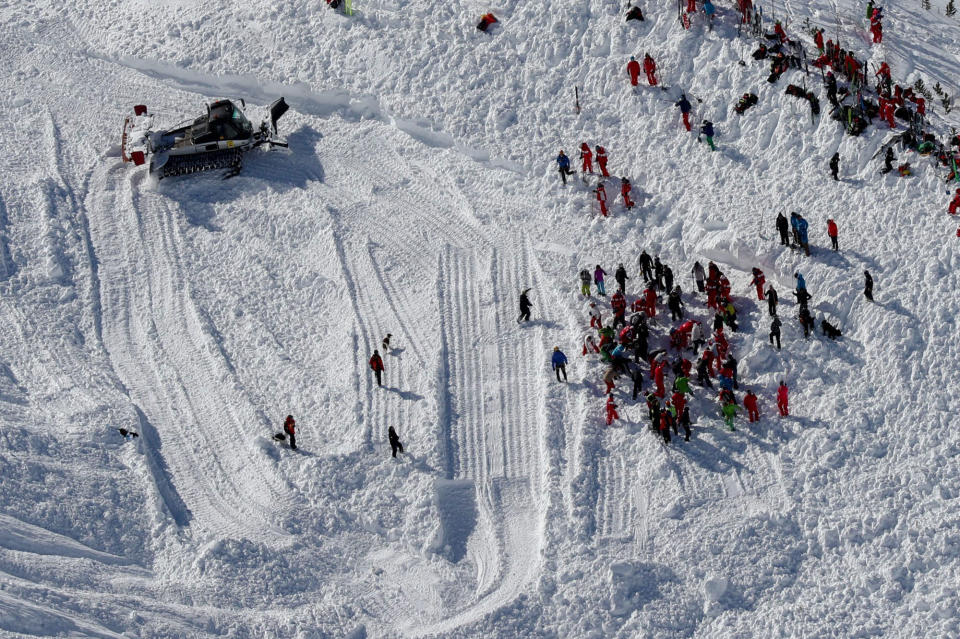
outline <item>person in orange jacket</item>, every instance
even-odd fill
[[[646,305],[646,313],[649,318],[654,318],[656,315],[656,309],[657,295],[653,287],[647,287],[644,292],[644,297]]]
[[[649,86],[657,86],[656,72],[657,68],[654,59],[647,52],[644,59],[643,68],[648,80]]]
[[[621,180],[621,193],[624,200],[625,205],[627,209],[633,208],[635,204],[630,198],[630,194],[632,187],[630,181],[624,176]]]
[[[640,64],[636,60],[634,56],[631,56],[629,61],[627,65],[627,71],[629,75],[632,86],[638,86],[638,82],[639,76],[641,69]]]
[[[606,404],[606,422],[609,427],[615,419],[619,419],[620,417],[617,411],[617,406],[614,401],[612,394],[609,394]]]
[[[777,392],[777,404],[781,417],[788,416],[788,388],[784,381],[781,381]]]
[[[955,193],[955,195],[952,200],[949,206],[949,214],[954,215],[960,212],[960,188],[958,188]]]
[[[374,372],[376,376],[378,386],[382,386],[382,374],[384,370],[384,366],[383,361],[378,351],[375,349],[369,361],[369,366]]]
[[[758,398],[751,390],[748,390],[744,398],[743,403],[748,412],[749,422],[759,421]]]
[[[592,153],[589,146],[586,142],[583,142],[580,147],[580,157],[582,161],[582,172],[587,173],[593,173],[592,158]]]
[[[664,370],[667,366],[665,361],[656,366],[654,373],[654,379],[656,386],[656,390],[654,394],[658,397],[663,398],[665,397]]]
[[[750,283],[756,287],[758,300],[763,301],[765,298],[764,294],[765,276],[759,268],[755,267],[752,269],[753,277]]]
[[[833,219],[828,219],[827,224],[828,235],[831,239],[832,247],[834,251],[838,251],[838,229],[836,224]]]
[[[599,206],[601,215],[604,217],[608,217],[607,202],[607,198],[605,189],[604,185],[601,183],[596,186],[595,193]]]
[[[295,421],[292,415],[287,415],[283,427],[285,432],[289,438],[290,442],[291,450],[297,450],[295,432]]]
[[[611,177],[607,169],[607,154],[604,147],[597,145],[595,148],[596,158],[602,177]]]

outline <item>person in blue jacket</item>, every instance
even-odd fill
[[[692,105],[684,94],[682,94],[679,100],[675,104],[675,106],[679,107],[682,115],[684,125],[687,131],[691,131],[691,126],[689,120],[689,115],[692,109]]]
[[[560,377],[561,371],[563,374],[563,381],[567,381],[567,375],[565,370],[565,366],[567,362],[567,358],[564,353],[560,351],[559,346],[555,346],[552,356],[552,366],[556,373],[557,381],[561,381]]]
[[[790,223],[792,234],[793,240],[793,244],[799,245],[800,243],[798,229],[799,214],[795,212],[791,212],[790,219]]]
[[[804,250],[806,255],[809,256],[810,252],[808,242],[808,223],[802,216],[798,216],[797,225],[798,238],[801,246]]]
[[[564,183],[565,185],[567,176],[576,173],[570,169],[570,160],[561,149],[556,159],[558,165],[558,169]]]
[[[704,0],[703,7],[704,13],[706,14],[708,23],[708,29],[712,31],[714,15],[715,13],[715,7],[711,1],[712,0]]]
[[[794,276],[797,281],[796,285],[796,289],[806,291],[806,287],[805,280],[801,273],[795,272]]]
[[[703,120],[700,130],[701,134],[706,138],[707,142],[710,147],[712,151],[717,151],[716,147],[713,141],[714,134],[714,130],[713,123],[708,120]]]

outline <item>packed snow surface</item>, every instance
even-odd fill
[[[960,635],[960,394],[957,389],[960,240],[945,209],[953,191],[932,159],[897,150],[915,169],[909,178],[879,174],[885,124],[852,138],[831,118],[819,74],[790,69],[776,85],[750,56],[758,42],[738,32],[735,4],[721,0],[713,31],[698,18],[684,31],[672,3],[641,3],[647,21],[625,23],[623,4],[606,0],[472,1],[357,0],[350,18],[317,0],[253,1],[0,1],[0,621],[0,637],[944,637]],[[620,420],[605,426],[602,365],[579,350],[589,322],[576,278],[580,269],[625,264],[631,297],[642,290],[637,258],[643,248],[673,268],[690,314],[712,321],[689,276],[694,260],[713,261],[730,277],[742,328],[730,338],[742,383],[760,396],[761,422],[724,429],[711,393],[693,385],[693,440],[664,446],[647,428],[646,408],[618,381]],[[887,4],[883,43],[871,46],[864,6],[848,0],[764,4],[768,29],[776,17],[812,51],[809,23],[874,65],[888,61],[896,81],[960,93],[960,22],[944,15],[946,0]],[[142,103],[166,126],[200,115],[214,98],[244,98],[253,122],[282,94],[293,107],[279,125],[291,148],[249,154],[241,175],[225,182],[217,173],[161,180],[120,160],[121,120]],[[603,219],[579,173],[564,188],[553,163],[561,147],[574,160],[581,141],[606,146],[614,175],[630,177],[638,207],[626,211],[610,181],[611,217]],[[804,273],[814,314],[842,327],[842,339],[803,338],[791,293],[795,270]],[[781,293],[783,350],[767,344],[768,311],[748,284],[755,265]],[[811,257],[779,245],[773,221],[778,211],[799,211],[810,221]],[[683,129],[674,103],[683,89],[694,99],[694,123],[709,117],[718,129],[716,153]],[[625,64],[648,51],[656,58],[666,90],[629,86]],[[298,419],[298,452],[271,439],[287,413]],[[806,102],[782,93],[789,82],[820,95],[823,113],[812,121]],[[929,128],[942,139],[959,118],[929,103]],[[568,354],[570,383],[556,383],[549,365],[554,345]],[[778,418],[773,399],[780,379],[791,387],[791,416]],[[516,323],[518,293],[530,288],[532,322]],[[380,389],[366,364],[379,347],[387,369]],[[759,104],[740,116],[732,108],[746,91],[758,94]],[[394,461],[386,440],[392,425],[407,451]],[[840,226],[840,252],[829,251],[826,219]],[[876,279],[875,304],[861,295],[864,269]],[[474,27],[487,10],[501,20],[488,34]],[[830,180],[826,162],[839,151],[841,182]],[[656,348],[671,324],[660,308]]]

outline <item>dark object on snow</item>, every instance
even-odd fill
[[[297,449],[296,443],[295,430],[295,421],[292,415],[288,415],[285,420],[283,427],[285,432],[289,437],[290,442],[290,446],[293,451]]]
[[[824,335],[831,339],[835,339],[841,336],[842,334],[841,330],[836,327],[828,322],[825,319],[821,321],[821,329]]]
[[[518,323],[522,321],[530,321],[530,313],[532,306],[527,294],[531,290],[528,288],[521,292],[519,303],[520,311],[520,315],[517,320]]]
[[[340,0],[327,0],[328,5],[333,9],[337,9],[340,5]]]
[[[839,157],[839,152],[835,152],[830,161],[829,166],[832,176],[835,181],[838,181]]]
[[[403,446],[394,428],[391,425],[388,429],[388,437],[389,441],[392,451],[392,457],[396,458],[398,452],[403,453],[404,451]]]
[[[755,94],[749,93],[745,93],[738,102],[737,106],[735,108],[736,113],[741,114],[741,115],[748,109],[757,104],[758,98]]]
[[[805,99],[810,103],[812,115],[819,115],[820,111],[819,99],[811,92],[806,91],[802,88],[793,84],[789,84],[785,90],[785,94]]]
[[[847,133],[853,136],[859,136],[866,128],[870,123],[859,115],[854,107],[847,105],[841,105],[841,107],[833,111],[833,118],[843,123]]]
[[[767,47],[762,43],[759,48],[753,52],[752,57],[756,60],[762,60],[767,58],[768,52]]]
[[[273,437],[274,440],[279,441],[285,441],[286,439],[286,435],[282,433],[275,433]]]
[[[865,282],[864,287],[864,295],[868,300],[873,301],[873,279],[869,271],[864,271]]]
[[[122,428],[117,428],[118,432],[125,438],[135,438],[140,437],[138,433]]]
[[[382,347],[385,352],[389,352],[390,348],[390,342],[392,334],[388,333],[382,340]]]
[[[638,6],[634,6],[626,13],[626,21],[635,20],[644,21],[644,17],[641,10]]]
[[[491,13],[487,13],[482,16],[480,21],[477,26],[477,29],[481,31],[486,32],[490,26],[498,22],[497,18]]]

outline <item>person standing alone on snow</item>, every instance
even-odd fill
[[[869,271],[864,270],[864,274],[865,280],[864,291],[864,295],[868,300],[873,301],[873,279]]]
[[[369,361],[370,368],[374,371],[377,381],[378,386],[382,386],[382,374],[384,370],[384,366],[383,361],[378,351],[375,349]]]
[[[773,345],[775,339],[777,350],[781,350],[781,320],[777,317],[775,315],[771,323],[769,337],[770,344]]]
[[[552,356],[552,366],[556,373],[557,381],[561,381],[560,376],[562,371],[563,377],[563,382],[567,381],[567,375],[565,370],[565,366],[567,362],[567,358],[564,353],[560,351],[559,346],[555,346]]]
[[[618,284],[618,291],[625,294],[625,283],[628,278],[624,265],[620,263],[615,273],[615,279]]]
[[[606,296],[605,290],[604,277],[606,273],[599,264],[597,264],[594,273],[594,282],[597,288],[598,295],[602,296]]]
[[[292,415],[287,415],[283,427],[285,432],[289,438],[290,442],[290,446],[293,451],[297,449],[295,434],[295,421]]]
[[[832,175],[832,177],[835,181],[839,181],[838,175],[839,163],[839,152],[836,152],[832,157],[829,163],[829,167]]]
[[[530,321],[530,313],[532,305],[527,295],[530,289],[525,289],[520,295],[519,305],[520,309],[520,314],[517,320],[518,324],[522,321]]]
[[[399,437],[392,425],[388,429],[388,438],[392,451],[392,457],[396,458],[398,452],[403,453],[404,451],[403,446],[399,439]]]
[[[788,388],[783,380],[781,381],[777,392],[777,404],[781,417],[788,416]]]
[[[703,120],[700,130],[701,133],[706,139],[711,151],[717,151],[716,147],[713,141],[714,134],[714,130],[713,123],[708,120]]]
[[[692,109],[692,105],[691,104],[684,94],[682,94],[679,100],[675,104],[675,106],[679,107],[682,115],[683,123],[687,131],[691,131],[691,126],[689,120],[689,115]]]
[[[567,182],[567,176],[576,173],[570,169],[570,161],[562,149],[560,152],[556,159],[558,165],[558,169],[564,184]]]
[[[832,247],[834,251],[838,251],[838,229],[836,224],[833,219],[828,219],[827,224],[828,235],[831,239]]]
[[[638,86],[638,82],[639,76],[641,69],[640,64],[636,60],[634,56],[630,56],[630,61],[627,65],[627,70],[630,77],[631,85],[634,86]]]
[[[591,278],[590,272],[586,269],[581,269],[579,276],[581,284],[581,294],[584,296],[590,296]]]

